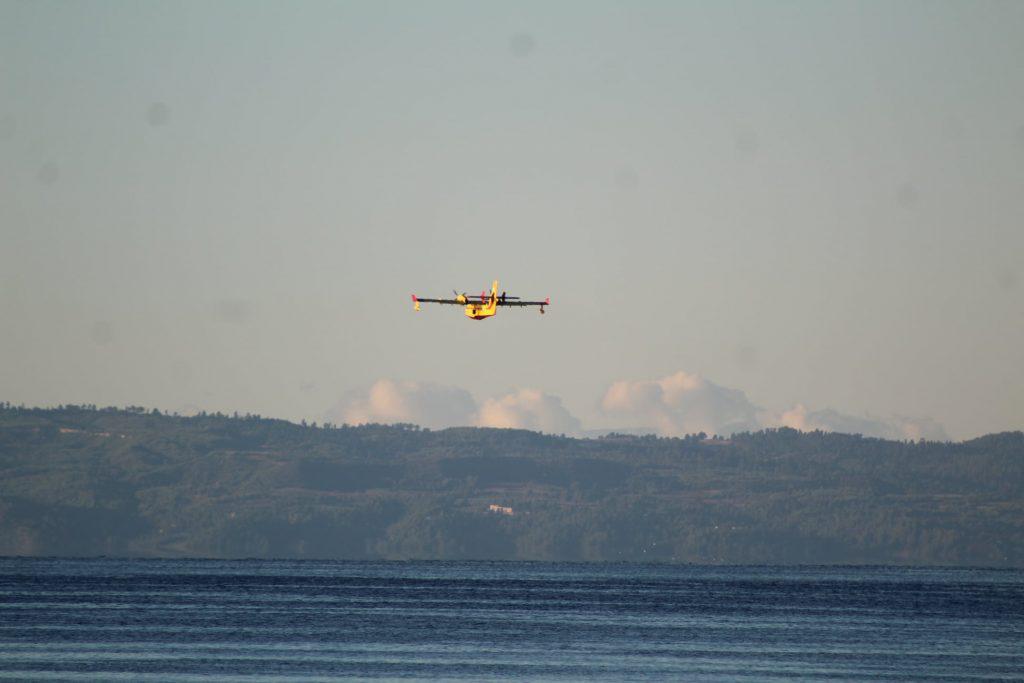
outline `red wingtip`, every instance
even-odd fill
[[[550,305],[550,297],[547,297],[545,303],[548,305]]]
[[[412,294],[411,297],[413,302],[419,301],[418,300],[415,294]]]

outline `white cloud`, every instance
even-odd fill
[[[947,440],[946,432],[940,424],[928,418],[853,416],[830,409],[810,411],[800,403],[780,415],[768,412],[753,404],[742,391],[720,386],[700,376],[681,371],[657,380],[622,380],[611,385],[602,399],[601,406],[606,416],[621,421],[614,427],[635,430],[651,430],[663,436],[677,436],[701,432],[726,435],[736,432],[771,427],[785,426],[804,431],[816,430],[858,434],[896,440],[910,439]]]
[[[483,403],[478,414],[477,425],[486,427],[528,429],[550,433],[574,434],[580,432],[580,422],[563,406],[560,398],[546,394],[534,389],[521,389],[496,399],[489,399]]]
[[[893,419],[897,425],[903,437],[908,439],[915,440],[921,439],[941,441],[949,440],[949,437],[944,428],[939,422],[927,417],[919,418],[898,416]]]
[[[382,379],[372,385],[368,391],[356,395],[344,401],[327,415],[329,419],[351,424],[378,423],[411,423],[431,428],[472,425],[475,421],[476,403],[470,393],[458,387],[423,382]]]
[[[488,399],[480,407],[469,392],[459,387],[423,382],[380,379],[369,388],[346,399],[326,416],[328,420],[352,424],[379,423],[411,423],[435,429],[457,426],[474,426],[527,429],[552,433],[574,434],[580,432],[580,422],[563,405],[561,399],[533,389],[520,389],[501,397]]]
[[[859,417],[843,414],[831,409],[809,411],[802,404],[798,404],[791,409],[782,413],[776,424],[804,431],[820,430],[856,434],[881,438],[901,440],[908,439],[947,440],[948,436],[942,426],[933,420],[926,418],[912,418],[897,416],[886,419],[867,416]]]
[[[727,436],[735,432],[783,426],[805,431],[831,431],[900,440],[944,440],[948,438],[942,426],[928,418],[852,416],[831,409],[809,410],[801,403],[781,413],[770,413],[753,404],[742,391],[720,386],[698,375],[681,371],[656,380],[623,380],[615,382],[607,389],[600,404],[606,420],[617,430],[653,432],[666,437],[702,432]],[[435,429],[457,426],[511,428],[575,435],[582,433],[580,421],[565,408],[560,398],[535,389],[521,389],[478,403],[469,392],[459,387],[425,382],[380,379],[366,390],[350,396],[325,416],[326,420],[351,424],[378,423],[411,423]]]
[[[733,432],[760,428],[759,409],[740,391],[719,386],[697,375],[681,371],[657,380],[619,381],[611,385],[602,399],[601,408],[608,416],[628,422],[623,427],[650,428],[665,436],[676,436],[701,432],[727,435]]]

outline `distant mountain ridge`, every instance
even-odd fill
[[[782,428],[707,440],[700,434],[677,439],[615,434],[593,439],[576,439],[518,430],[463,428],[429,431],[411,425],[309,426],[252,416],[201,415],[186,418],[137,408],[111,409],[77,406],[42,409],[0,405],[0,555],[262,557],[376,559],[492,559],[794,564],[881,564],[1024,567],[1024,433],[995,434],[960,443],[902,442]]]

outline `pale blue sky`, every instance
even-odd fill
[[[556,3],[254,3],[0,2],[0,399],[33,404],[76,402],[253,412],[289,418],[319,418],[346,396],[382,378],[462,386],[481,400],[530,387],[557,396],[587,427],[603,424],[598,404],[613,381],[657,379],[684,370],[743,391],[758,406],[778,413],[799,404],[857,415],[931,417],[956,439],[1024,425],[1024,4],[1014,2]],[[496,277],[514,294],[553,298],[549,315],[512,310],[484,323],[468,322],[454,308],[411,312],[408,295],[480,290]]]

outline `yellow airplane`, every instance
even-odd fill
[[[451,299],[420,298],[413,294],[414,310],[419,311],[421,303],[433,303],[457,305],[463,305],[465,309],[465,315],[474,320],[482,320],[495,315],[499,306],[516,306],[520,307],[533,306],[538,306],[541,314],[545,312],[544,307],[550,305],[550,297],[543,301],[522,301],[519,297],[507,296],[505,292],[498,294],[498,281],[494,280],[489,297],[486,291],[481,292],[478,303],[475,295],[471,297],[464,293],[460,294],[453,291],[455,298]]]

